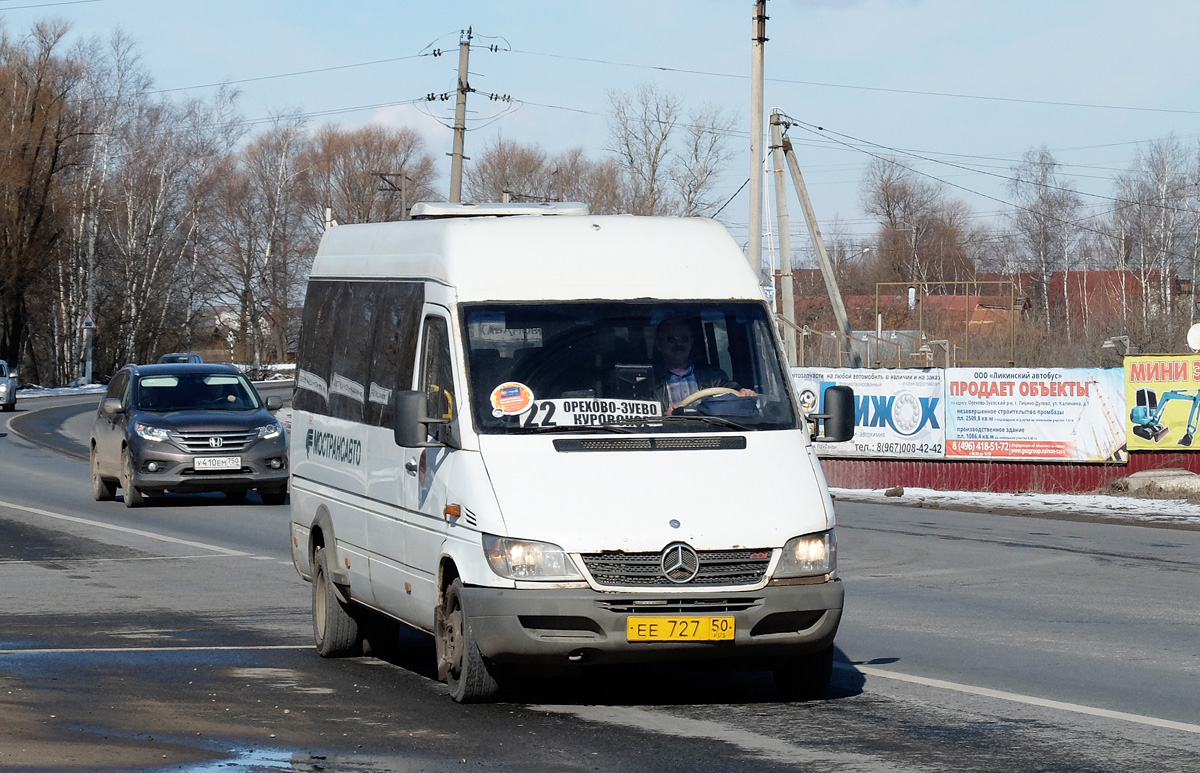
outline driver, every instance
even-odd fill
[[[656,356],[655,373],[657,386],[656,393],[662,403],[667,406],[666,414],[670,415],[685,398],[702,389],[720,387],[737,390],[739,395],[744,397],[755,396],[756,392],[750,389],[742,388],[717,367],[695,365],[691,356],[693,344],[692,327],[685,319],[666,319],[659,324],[656,330],[654,348]]]

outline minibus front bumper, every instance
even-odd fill
[[[845,593],[841,582],[837,579],[816,584],[769,586],[753,591],[696,594],[688,596],[598,592],[590,589],[517,590],[470,586],[463,589],[463,605],[471,632],[483,656],[497,662],[517,664],[589,663],[594,664],[709,660],[770,661],[818,651],[832,644],[840,621]],[[733,617],[733,640],[715,641],[673,640],[631,641],[626,627],[630,616],[641,618]]]

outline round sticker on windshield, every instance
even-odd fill
[[[496,387],[492,392],[490,399],[493,406],[493,415],[498,418],[504,416],[513,416],[523,414],[531,408],[535,399],[532,390],[524,384],[517,382],[505,382]]]

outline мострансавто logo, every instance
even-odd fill
[[[315,455],[335,461],[360,466],[362,453],[362,441],[327,432],[310,428],[307,431],[305,444],[307,456]]]

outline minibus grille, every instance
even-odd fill
[[[174,442],[191,453],[198,454],[223,454],[242,451],[249,445],[252,439],[257,437],[257,430],[239,430],[237,431],[184,432],[173,431],[169,435]]]
[[[668,578],[663,568],[663,554],[659,552],[636,553],[608,552],[585,554],[580,555],[589,573],[598,585],[617,587],[745,586],[761,585],[771,559],[772,551],[766,548],[712,551],[696,551],[699,561],[696,577],[685,583],[677,583]]]
[[[742,612],[760,605],[760,598],[710,598],[634,599],[618,601],[604,601],[599,603],[600,607],[616,614],[717,614]]]

